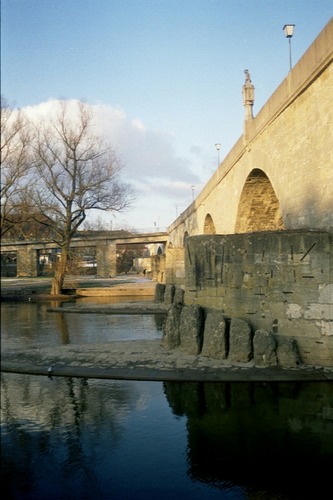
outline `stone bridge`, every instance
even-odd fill
[[[253,116],[252,107],[254,103],[254,88],[248,74],[242,91],[245,110],[244,132],[195,200],[168,228],[171,253],[167,259],[167,279],[173,283],[184,282],[184,241],[187,236],[206,234],[229,234],[289,230],[320,230],[333,232],[333,110],[333,20],[331,20],[259,112],[257,116]]]
[[[206,316],[211,309],[219,310],[229,319],[236,316],[248,322],[253,330],[263,329],[276,336],[277,340],[284,337],[296,339],[302,362],[323,366],[333,366],[333,256],[332,252],[333,220],[333,19],[327,25],[255,117],[253,111],[255,87],[248,72],[242,89],[245,112],[243,133],[196,199],[170,226],[167,233],[130,236],[126,242],[165,243],[165,254],[158,261],[160,280],[168,286],[181,287],[184,291],[184,306],[202,306]],[[116,246],[124,241],[111,236],[92,242],[73,240],[73,245],[96,244],[98,275],[107,277],[115,274]],[[40,248],[39,244],[16,243],[18,254],[18,273],[33,275],[36,268],[36,253]],[[11,249],[2,244],[2,250]]]
[[[272,230],[309,229],[333,231],[333,198],[332,194],[333,178],[333,71],[332,63],[333,53],[333,21],[332,19],[255,117],[253,117],[254,87],[247,78],[243,87],[243,98],[245,110],[244,132],[195,200],[169,227],[170,241],[173,247],[181,247],[186,236],[200,234],[230,234]]]
[[[169,240],[166,252],[166,283],[184,288],[184,305],[202,307],[206,314],[212,309],[222,311],[226,318],[239,317],[250,323],[253,330],[263,329],[279,337],[296,338],[301,358],[304,362],[333,367],[333,255],[332,250],[333,226],[333,19],[327,25],[256,116],[253,116],[254,86],[248,71],[243,88],[243,101],[245,109],[244,128],[242,135],[195,200],[169,227]]]

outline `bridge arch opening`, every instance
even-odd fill
[[[208,213],[205,218],[204,225],[204,234],[216,234],[216,231],[214,222],[210,214]]]
[[[279,202],[272,185],[266,174],[261,169],[254,169],[250,173],[245,182],[240,199],[237,216],[235,231],[237,233],[253,232],[279,230],[285,229],[280,208]]]

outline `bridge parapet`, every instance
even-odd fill
[[[333,92],[333,20],[331,20],[254,118],[246,121],[246,132],[239,139],[193,202],[169,227],[170,241],[174,247],[182,247],[185,235],[205,234],[205,222],[207,215],[213,221],[216,233],[227,234],[277,229],[307,229],[333,231],[333,198],[332,194],[333,176],[332,154]],[[258,224],[252,223],[258,213]],[[261,192],[265,182],[265,193]],[[276,204],[276,210],[269,209]],[[248,224],[246,218],[251,219]]]

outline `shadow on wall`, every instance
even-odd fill
[[[235,233],[241,233],[261,231],[281,230],[285,229],[280,208],[279,202],[272,185],[266,174],[261,169],[254,169],[249,175],[245,183],[241,194],[236,221]]]

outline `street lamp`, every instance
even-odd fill
[[[295,25],[293,24],[285,24],[283,28],[286,38],[288,38],[289,42],[289,54],[290,70],[292,69],[292,65],[291,48],[291,39],[293,35]]]
[[[221,148],[221,144],[220,143],[216,143],[215,145],[218,155],[218,167],[220,163],[220,159],[219,152]]]
[[[192,202],[194,199],[194,192],[195,186],[193,185],[191,185],[192,193]]]

